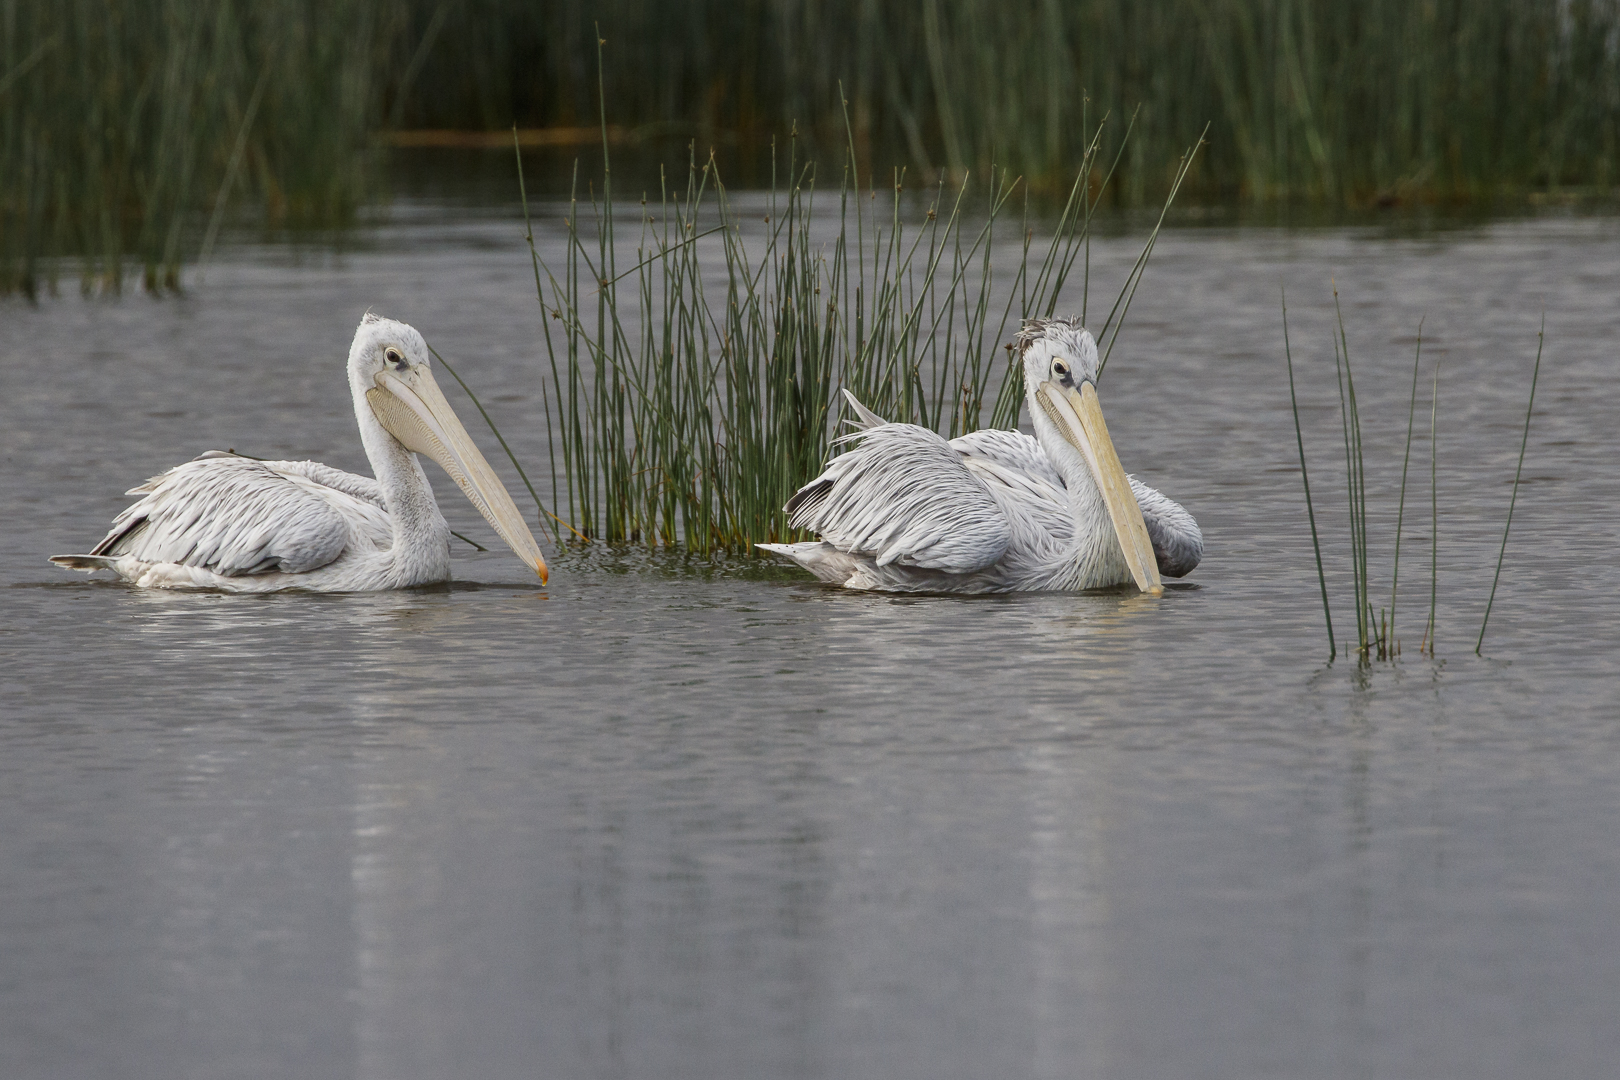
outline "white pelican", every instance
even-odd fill
[[[863,429],[843,438],[858,445],[830,461],[821,475],[797,491],[786,507],[792,526],[816,532],[817,542],[758,545],[795,561],[824,581],[850,588],[885,591],[977,593],[1090,589],[1131,583],[1147,593],[1162,592],[1160,576],[1181,577],[1202,559],[1202,533],[1185,508],[1124,473],[1107,432],[1096,391],[1098,356],[1093,336],[1074,319],[1027,320],[1016,337],[1036,438],[1010,431],[984,429],[950,441],[921,426],[884,422],[846,392]]]
[[[428,345],[413,327],[367,313],[356,331],[348,358],[348,376],[361,437],[376,478],[350,474],[310,461],[263,461],[214,450],[157,476],[126,494],[145,496],[116,517],[110,532],[89,554],[53,556],[51,562],[82,571],[109,569],[138,586],[207,588],[246,593],[282,590],[353,591],[404,588],[450,579],[449,529],[415,453],[424,453],[440,464],[517,555],[545,581],[548,571],[533,537],[512,500],[451,409],[430,372]]]

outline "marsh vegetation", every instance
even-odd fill
[[[1430,200],[1485,202],[1537,192],[1606,191],[1611,186],[1620,125],[1620,8],[1600,0],[1378,0],[1350,5],[1322,0],[1104,0],[1073,6],[1034,0],[930,0],[913,7],[858,2],[575,0],[339,0],[312,6],[293,0],[68,0],[47,4],[5,0],[0,3],[0,288],[34,290],[70,255],[86,288],[119,287],[129,258],[148,288],[175,288],[183,260],[204,256],[233,209],[260,225],[339,225],[388,188],[377,139],[390,130],[594,127],[603,105],[625,140],[728,150],[741,186],[770,184],[771,141],[798,132],[799,158],[834,166],[850,146],[866,174],[902,167],[914,188],[1003,170],[1061,202],[1099,116],[1137,116],[1137,129],[1105,199],[1130,206],[1162,200],[1189,135],[1212,123],[1208,148],[1185,180],[1190,197],[1227,203],[1302,200],[1333,207]],[[607,63],[599,80],[595,43],[604,38]]]
[[[55,279],[54,256],[78,256],[74,271],[86,290],[119,289],[133,266],[148,290],[178,289],[181,261],[208,253],[230,206],[248,203],[268,224],[342,225],[374,190],[366,175],[365,147],[376,122],[384,44],[376,38],[377,5],[370,0],[332,0],[313,11],[298,0],[208,3],[171,0],[19,2],[0,3],[0,291],[33,291]]]

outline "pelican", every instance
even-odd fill
[[[457,418],[431,375],[428,345],[414,327],[367,313],[358,327],[348,357],[348,375],[359,432],[376,479],[351,474],[311,461],[265,461],[213,450],[126,492],[143,497],[116,517],[110,532],[88,554],[52,556],[51,562],[79,571],[111,570],[137,586],[255,592],[284,590],[355,591],[406,588],[450,579],[449,530],[416,454],[427,454],[445,470],[514,552],[545,582],[548,572],[537,544],[510,497]]]
[[[855,446],[829,462],[822,474],[798,490],[785,507],[792,526],[813,531],[821,539],[802,543],[757,545],[793,560],[823,581],[854,589],[900,592],[981,593],[1082,590],[1130,584],[1147,593],[1162,593],[1161,575],[1181,578],[1200,562],[1204,541],[1195,520],[1182,506],[1124,473],[1104,423],[1095,383],[1099,365],[1095,340],[1075,318],[1026,320],[1014,340],[1024,368],[1026,397],[1036,436],[988,428],[948,441],[925,427],[882,421],[846,391],[861,429],[839,440]]]

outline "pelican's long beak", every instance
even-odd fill
[[[410,450],[436,460],[512,550],[546,583],[548,570],[534,538],[513,501],[452,410],[428,369],[418,365],[401,374],[385,370],[376,376],[373,388],[366,391],[367,400],[382,426]]]
[[[1084,457],[1102,494],[1128,567],[1139,589],[1145,593],[1160,595],[1163,591],[1156,560],[1139,505],[1108,434],[1095,385],[1089,381],[1083,382],[1078,390],[1047,381],[1036,389],[1036,399],[1061,433]]]

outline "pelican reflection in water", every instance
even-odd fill
[[[1014,431],[982,430],[949,441],[921,426],[885,422],[848,395],[863,429],[843,438],[855,444],[794,495],[786,507],[792,526],[814,531],[818,541],[758,546],[791,558],[823,581],[851,588],[883,591],[980,593],[1088,589],[1133,583],[1144,592],[1162,592],[1161,576],[1180,577],[1191,571],[1203,556],[1202,534],[1185,508],[1124,473],[1109,437],[1097,395],[1098,354],[1093,337],[1076,319],[1027,320],[1016,337],[1035,438]]]
[[[430,372],[428,345],[412,326],[367,314],[357,329],[348,358],[348,374],[358,427],[376,479],[305,461],[262,461],[216,450],[174,468],[127,493],[144,496],[117,517],[109,534],[87,554],[53,556],[52,563],[83,571],[107,569],[140,586],[211,588],[244,593],[283,590],[352,591],[406,588],[450,579],[449,528],[416,455],[425,453],[444,469],[511,548],[544,582],[548,571],[535,540],[514,503],[451,409]]]

